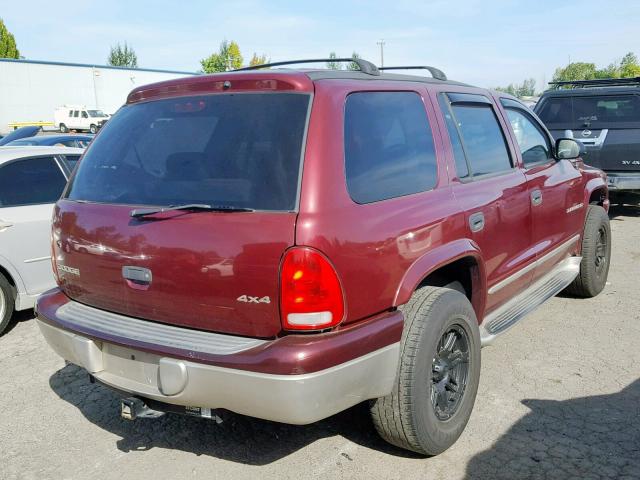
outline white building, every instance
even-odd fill
[[[185,72],[139,68],[135,69],[109,66],[26,60],[0,59],[0,133],[10,132],[9,124],[16,122],[53,122],[53,115],[56,108],[65,104],[84,105],[92,109],[100,109],[107,113],[114,113],[126,100],[127,94],[135,87],[146,84],[196,74],[192,72]]]

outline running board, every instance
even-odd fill
[[[481,333],[481,342],[483,347],[491,344],[496,337],[514,325],[547,300],[562,291],[575,279],[579,272],[582,257],[568,257],[557,265],[553,270],[530,286],[524,291],[516,296],[487,316],[480,327]]]

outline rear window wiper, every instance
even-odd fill
[[[159,213],[170,211],[190,210],[195,211],[233,212],[253,212],[254,210],[249,208],[245,208],[228,206],[217,206],[206,204],[184,204],[158,208],[143,208],[135,209],[130,212],[130,217],[138,218]]]

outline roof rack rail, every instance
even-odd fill
[[[599,79],[585,80],[563,81],[553,81],[548,83],[557,89],[559,89],[563,86],[568,86],[570,85],[581,88],[591,86],[613,86],[636,85],[640,85],[640,77],[633,77],[629,78],[615,78]]]
[[[328,59],[318,59],[296,60],[277,62],[263,64],[240,68],[232,71],[239,71],[254,70],[279,66],[310,63],[345,62],[355,63],[359,68],[361,72],[370,75],[379,76],[380,72],[377,66],[366,60],[358,58],[330,58]]]
[[[434,67],[428,66],[395,66],[391,67],[379,67],[379,70],[383,71],[388,70],[416,70],[420,69],[429,71],[433,78],[439,80],[446,81],[447,77],[445,73],[438,69]]]

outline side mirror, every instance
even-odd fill
[[[565,159],[567,160],[571,160],[579,158],[581,154],[584,149],[581,143],[573,139],[569,138],[561,138],[556,141],[555,149],[556,151],[556,159],[561,160]]]

